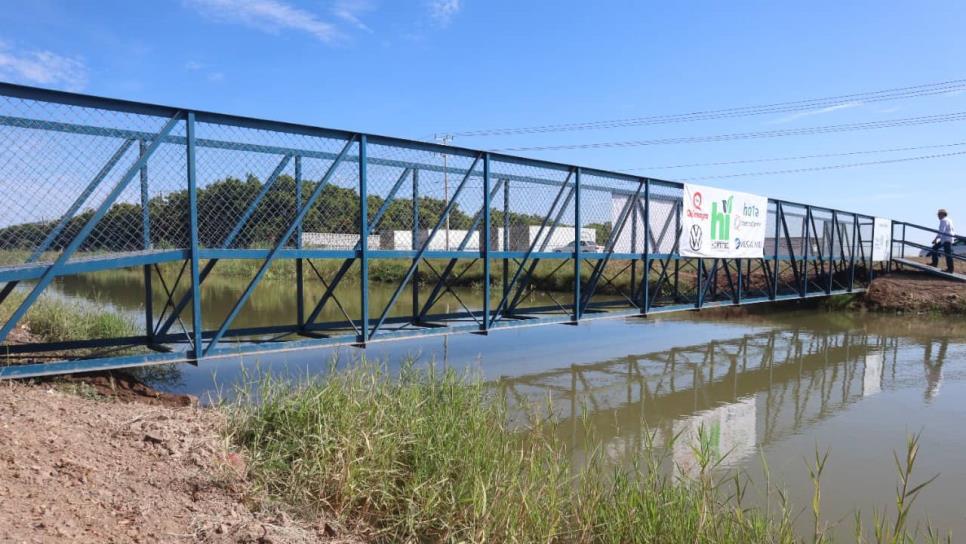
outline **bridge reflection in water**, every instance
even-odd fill
[[[739,466],[760,449],[802,431],[891,386],[908,374],[908,360],[922,360],[926,402],[935,397],[941,385],[949,340],[919,341],[860,331],[824,332],[801,328],[780,329],[654,353],[626,356],[607,361],[498,380],[496,384],[513,406],[545,409],[558,421],[578,460],[589,447],[600,446],[613,459],[629,461],[640,456],[647,443],[647,433],[652,433],[655,445],[663,445],[675,436],[672,455],[676,468],[687,473],[697,470],[694,448],[700,428],[705,430],[706,442],[727,467]],[[896,370],[900,360],[906,363],[905,374]]]

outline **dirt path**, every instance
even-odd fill
[[[0,542],[333,542],[330,526],[309,527],[279,513],[253,511],[257,504],[244,480],[244,460],[236,454],[229,453],[218,432],[225,421],[217,411],[186,407],[160,406],[83,397],[57,390],[65,385],[34,385],[0,382]]]

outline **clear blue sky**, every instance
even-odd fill
[[[444,132],[602,120],[688,112],[829,96],[966,78],[966,3],[962,2],[631,2],[460,0],[208,0],[63,2],[5,0],[0,15],[0,79],[116,97],[423,139]],[[703,183],[932,224],[936,207],[945,205],[966,229],[966,155],[945,158],[799,174],[703,179]],[[829,134],[679,145],[521,152],[532,156],[618,170],[655,166],[845,152],[966,142],[966,121],[931,125]],[[457,138],[453,143],[470,147],[497,148],[618,141],[790,129],[966,111],[966,92],[881,103],[853,103],[843,108],[678,124],[554,134]],[[636,172],[669,180],[869,161],[966,150],[965,146],[945,149]]]

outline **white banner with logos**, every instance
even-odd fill
[[[892,221],[889,219],[876,217],[874,220],[874,228],[872,254],[872,260],[876,262],[888,261],[890,259],[892,240]]]
[[[707,258],[763,258],[768,210],[767,197],[716,188],[689,184],[685,184],[679,249],[681,256]]]

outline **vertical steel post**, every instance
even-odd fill
[[[201,285],[199,275],[200,264],[199,260],[200,246],[198,228],[198,198],[196,172],[195,112],[188,112],[186,124],[186,150],[189,203],[190,251],[190,264],[192,299],[192,323],[193,353],[189,354],[196,363],[202,356],[202,345],[203,331],[202,324]]]
[[[644,264],[642,272],[641,302],[640,315],[646,315],[650,304],[649,290],[650,262],[650,178],[645,179],[644,198],[643,228],[644,248]]]
[[[751,259],[746,260],[746,261],[745,272],[745,276],[748,278],[749,284],[751,280],[752,265],[753,266]],[[764,273],[764,267],[762,264],[762,270]],[[764,263],[764,260],[762,260],[762,263]]]
[[[772,272],[773,276],[772,289],[772,293],[770,293],[770,297],[773,301],[778,297],[778,286],[780,262],[779,259],[779,252],[780,242],[779,244],[782,209],[781,203],[777,201],[775,203],[775,228],[774,237],[773,268]]]
[[[697,262],[697,276],[696,278],[697,282],[696,286],[697,290],[697,295],[695,304],[695,308],[700,309],[703,303],[704,285],[704,259],[699,258]]]
[[[152,250],[150,227],[150,213],[147,162],[140,170],[140,196],[142,211],[142,226],[143,250]],[[148,342],[153,344],[154,340],[153,311],[153,279],[151,265],[144,265],[143,269],[144,291],[144,305],[145,329]],[[139,157],[143,158],[146,153],[147,145],[144,139],[139,139]]]
[[[419,170],[414,168],[412,174],[412,236],[411,249],[415,252],[419,244]],[[414,274],[412,282],[412,318],[413,322],[417,322],[420,308],[419,303],[419,287],[418,260],[414,259],[412,265],[414,269]]]
[[[712,301],[716,300],[718,296],[719,275],[721,270],[721,266],[719,266],[723,260],[714,260],[712,263],[712,268],[709,289],[712,297]]]
[[[677,203],[675,206],[675,234],[676,238],[674,246],[677,251],[677,255],[674,259],[673,298],[675,303],[679,303],[680,299],[679,282],[681,257],[680,250],[681,228],[681,215],[683,212],[683,203]]]
[[[853,212],[852,233],[850,263],[850,272],[848,289],[849,293],[853,290],[854,286],[857,246],[858,230],[858,217]]]
[[[358,341],[363,347],[369,339],[369,304],[368,297],[369,293],[368,276],[369,269],[368,256],[368,204],[367,181],[367,138],[364,134],[359,137],[358,166],[358,177],[360,200],[359,230],[360,234],[360,249],[359,253],[360,263],[360,323]]]
[[[491,314],[490,286],[491,266],[489,251],[491,226],[490,201],[490,153],[484,153],[483,164],[483,231],[479,237],[480,254],[483,260],[484,272],[483,301],[483,319],[480,325],[480,331],[484,333],[488,332]]]
[[[631,228],[631,241],[629,253],[637,253],[637,248],[636,244],[637,240],[638,207],[639,203],[635,197],[635,202],[632,203],[632,210],[631,219],[632,223]],[[636,287],[637,265],[638,259],[634,258],[631,263],[631,280],[630,284],[631,288],[630,298],[635,301],[636,297]],[[646,193],[646,179],[645,182],[645,195]]]
[[[572,319],[575,324],[579,322],[582,313],[580,305],[581,297],[581,279],[580,275],[581,269],[581,254],[580,250],[581,232],[581,217],[580,213],[581,199],[581,168],[577,167],[575,170],[575,195],[574,199],[575,211],[574,217],[575,219],[574,234],[575,238],[574,245],[574,278],[573,288],[574,300],[573,298],[574,309],[572,315]]]
[[[867,279],[870,284],[874,277],[874,249],[876,237],[876,222],[874,217],[871,224],[871,236],[870,249],[868,257],[868,262],[866,263],[867,271]]]
[[[887,264],[887,272],[891,273],[893,267],[894,251],[894,223],[890,219],[889,232],[889,241],[890,245],[889,250],[889,261]]]
[[[835,238],[838,228],[837,212],[833,210],[832,213],[832,227],[829,242],[830,246],[829,249],[828,266],[829,264],[827,283],[826,294],[831,294],[833,286],[833,282],[835,271]]]
[[[510,217],[510,179],[503,179],[504,205],[502,247],[503,252],[510,252],[510,230],[511,226]],[[509,284],[509,260],[505,255],[502,261],[503,269],[503,276],[502,283],[503,287],[502,296],[506,298],[510,289]]]
[[[302,222],[299,220],[296,230],[296,240],[295,244],[298,255],[296,262],[297,321],[300,328],[304,325],[304,278],[302,253],[303,245],[303,231]],[[297,216],[302,206],[302,158],[299,154],[294,157],[295,181],[295,212]]]
[[[736,286],[735,301],[734,299],[735,304],[740,305],[742,296],[743,286],[742,261],[741,259],[735,259],[736,277]]]
[[[808,290],[808,264],[810,252],[810,237],[811,233],[809,228],[811,216],[811,207],[806,205],[806,213],[803,222],[803,227],[805,232],[803,252],[801,258],[802,281],[801,290],[801,294],[803,298],[807,296]]]
[[[902,226],[902,235],[901,256],[903,258],[905,258],[906,238],[906,226],[904,223]]]

